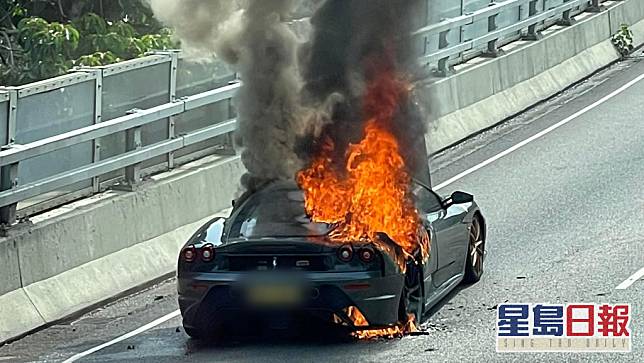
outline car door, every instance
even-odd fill
[[[463,231],[464,225],[462,224],[463,214],[446,210],[443,206],[440,197],[428,187],[418,183],[416,187],[415,194],[423,195],[423,199],[429,208],[418,209],[422,215],[423,220],[429,222],[433,231],[438,252],[436,257],[437,267],[431,279],[435,288],[439,287],[463,271],[463,265],[462,263],[464,254],[463,249]]]
[[[428,300],[433,295],[435,288],[432,279],[438,269],[439,257],[439,247],[437,241],[437,237],[431,222],[433,214],[442,209],[440,201],[436,199],[434,195],[425,188],[419,185],[414,185],[413,190],[416,207],[419,213],[419,216],[425,229],[430,237],[430,255],[423,268],[424,278],[424,286],[425,296]]]

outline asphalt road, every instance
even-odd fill
[[[450,294],[423,324],[428,334],[387,341],[351,342],[330,341],[319,337],[291,338],[273,337],[261,340],[235,341],[221,347],[209,346],[190,340],[180,328],[180,318],[176,317],[141,333],[81,358],[81,362],[136,362],[303,361],[434,361],[457,362],[503,361],[524,362],[551,361],[644,362],[644,280],[640,279],[624,290],[615,288],[644,266],[644,79],[613,98],[539,138],[461,178],[439,191],[447,194],[456,189],[474,193],[487,218],[489,229],[485,275],[479,283]],[[496,305],[505,302],[563,302],[630,303],[632,307],[633,352],[626,354],[575,353],[499,354],[495,353],[495,329]],[[0,348],[0,362],[54,362],[61,361],[135,330],[177,309],[174,280],[169,280],[90,313],[74,321],[54,326]],[[440,184],[571,116],[644,73],[644,62],[632,60],[615,65],[547,102],[434,157],[431,162],[435,184]]]

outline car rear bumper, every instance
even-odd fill
[[[352,326],[352,318],[347,316],[348,307],[355,305],[372,327],[390,326],[398,322],[399,303],[403,284],[403,275],[381,276],[380,272],[345,272],[341,273],[310,273],[289,277],[306,287],[305,297],[301,303],[281,310],[317,317],[323,320],[333,320],[334,314],[352,328],[365,328]],[[192,328],[202,328],[204,324],[215,325],[229,319],[235,319],[239,316],[254,316],[258,311],[249,307],[239,293],[244,288],[243,281],[251,280],[254,275],[239,273],[192,273],[179,276],[178,281],[179,303],[185,326]],[[274,279],[272,274],[262,273],[262,283],[268,283]],[[284,276],[275,276],[275,281],[284,281]]]

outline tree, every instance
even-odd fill
[[[0,85],[17,85],[35,81],[63,74],[74,66],[98,66],[143,56],[149,51],[166,49],[175,47],[171,32],[155,20],[149,7],[139,0],[0,0]]]

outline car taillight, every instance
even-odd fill
[[[343,245],[338,251],[338,257],[341,261],[346,262],[352,261],[351,260],[353,256],[353,249],[351,245]]]
[[[370,247],[364,247],[359,250],[359,258],[364,262],[370,262],[374,259],[375,255],[375,254],[374,250]]]
[[[191,245],[183,249],[182,254],[183,260],[186,262],[192,262],[195,260],[197,253],[195,246]]]
[[[203,262],[209,262],[213,260],[215,252],[214,249],[214,245],[210,244],[205,244],[201,249],[201,258]]]

